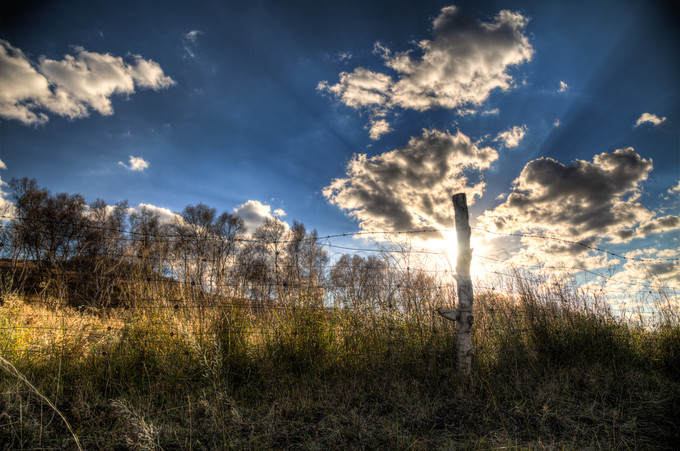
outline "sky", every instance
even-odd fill
[[[291,224],[294,219],[324,235],[362,231],[398,232],[436,228],[442,232],[416,235],[417,246],[453,251],[451,194],[466,192],[470,209],[477,268],[550,264],[586,270],[587,283],[618,286],[638,280],[680,288],[680,34],[671,1],[421,1],[417,2],[311,1],[97,2],[8,1],[0,6],[0,172],[4,201],[8,203],[7,180],[28,176],[54,192],[81,193],[89,203],[100,198],[111,204],[126,199],[134,209],[146,204],[167,216],[199,202],[243,217],[252,230],[268,215]],[[515,236],[524,234],[559,237],[562,241]]]

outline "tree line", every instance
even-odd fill
[[[331,264],[328,253],[320,241],[316,230],[308,231],[303,224],[296,221],[290,226],[275,218],[266,218],[261,226],[251,233],[246,230],[243,219],[233,213],[221,212],[204,204],[188,205],[170,220],[163,220],[157,211],[146,207],[131,209],[126,201],[110,205],[100,199],[88,204],[81,194],[52,193],[32,179],[13,179],[7,184],[8,198],[11,202],[3,216],[0,240],[2,294],[16,293],[44,300],[59,300],[80,306],[111,307],[148,302],[161,298],[194,301],[237,298],[259,303],[302,303],[322,306],[331,303],[348,307],[367,307],[419,309],[437,285],[435,277],[421,271],[403,270],[385,255],[342,255]]]

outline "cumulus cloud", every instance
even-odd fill
[[[667,216],[656,218],[641,225],[639,229],[640,235],[645,236],[654,233],[660,232],[680,229],[680,217],[672,215],[667,215]]]
[[[357,109],[365,109],[380,116],[397,107],[422,111],[435,108],[468,109],[480,106],[494,89],[509,90],[515,83],[509,72],[510,68],[531,60],[534,51],[524,30],[529,20],[520,13],[503,10],[490,22],[474,21],[463,17],[455,6],[448,6],[443,8],[433,22],[433,39],[419,41],[416,53],[412,50],[393,52],[378,42],[374,46],[374,52],[382,57],[385,65],[395,76],[359,67],[350,72],[340,72],[338,82],[332,85],[325,81],[318,83],[318,90],[329,93],[345,105]]]
[[[139,213],[143,210],[146,210],[158,215],[162,223],[169,223],[172,221],[181,221],[181,216],[173,212],[169,209],[164,207],[159,207],[151,204],[141,203],[134,207],[129,207],[127,211],[128,214]]]
[[[641,182],[645,181],[652,168],[652,161],[641,157],[631,148],[623,148],[613,152],[596,155],[592,162],[577,159],[568,166],[550,158],[539,158],[528,163],[513,184],[512,191],[504,202],[492,210],[485,212],[480,218],[480,223],[491,230],[509,232],[528,232],[534,230],[549,232],[556,236],[572,240],[587,240],[597,236],[613,239],[620,233],[652,219],[653,214],[637,201]]]
[[[144,171],[149,166],[149,162],[145,161],[143,158],[139,157],[129,156],[129,164],[126,164],[120,161],[119,160],[118,164],[132,171]]]
[[[506,148],[513,148],[518,146],[520,142],[524,137],[527,131],[527,125],[523,125],[521,126],[515,126],[508,130],[498,134],[494,141],[502,141]]]
[[[643,158],[631,148],[623,148],[610,153],[602,153],[594,157],[592,161],[576,160],[567,166],[551,158],[540,158],[529,162],[512,185],[512,191],[500,205],[482,214],[479,218],[480,227],[492,232],[529,234],[536,233],[567,241],[539,240],[525,236],[520,240],[522,251],[514,258],[515,263],[532,261],[560,261],[575,267],[596,267],[606,264],[603,254],[596,255],[591,248],[604,243],[622,243],[656,234],[680,229],[680,217],[673,215],[657,217],[658,212],[650,211],[638,201],[642,183],[646,180],[653,166],[651,160]]]
[[[114,95],[129,95],[134,93],[136,88],[145,88],[157,90],[173,85],[174,81],[166,75],[157,63],[137,55],[131,56],[127,62],[122,58],[107,54],[89,52],[81,47],[74,47],[75,55],[65,55],[62,60],[53,60],[43,56],[36,61],[32,61],[20,50],[4,40],[0,40],[0,112],[0,116],[21,121],[25,124],[42,124],[49,120],[47,113],[52,113],[72,119],[86,117],[92,110],[106,116],[114,113],[110,98]]]
[[[333,180],[331,184],[323,189],[323,193],[330,203],[348,211],[350,216],[357,219],[362,230],[401,231],[424,227],[447,227],[451,225],[450,196],[456,192],[465,191],[471,202],[482,195],[485,185],[482,180],[475,182],[468,176],[479,175],[480,171],[489,167],[498,157],[497,151],[489,147],[480,147],[460,131],[455,134],[436,130],[424,130],[422,135],[410,139],[407,145],[370,158],[365,154],[355,154],[347,165],[345,177]]]
[[[665,121],[666,117],[659,118],[659,117],[653,114],[649,113],[643,113],[640,117],[636,122],[635,127],[638,127],[646,123],[650,123],[654,126],[657,126]]]
[[[318,84],[317,89],[321,91],[326,91],[331,93],[342,102],[348,106],[357,109],[364,107],[373,107],[387,105],[389,100],[389,94],[390,88],[393,83],[392,78],[388,75],[371,71],[365,68],[359,67],[351,73],[342,72],[340,75],[340,82],[334,85],[329,85],[327,81],[323,81]]]
[[[378,140],[383,135],[387,133],[393,131],[388,121],[383,119],[372,118],[370,124],[369,136],[373,140]]]
[[[277,218],[287,215],[282,209],[276,209],[272,214],[271,206],[256,200],[249,200],[233,209],[236,215],[243,219],[247,232],[252,234],[255,230],[261,226],[266,218],[272,218],[283,223],[286,227],[288,225],[284,222]]]
[[[669,194],[678,193],[680,193],[680,180],[675,186],[670,188],[668,191]]]
[[[567,91],[569,87],[568,86],[564,81],[560,81],[559,86],[558,92],[561,93],[563,93]]]

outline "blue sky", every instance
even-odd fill
[[[451,228],[450,194],[461,189],[470,194],[475,226],[502,233],[532,232],[548,234],[629,255],[626,262],[577,246],[536,244],[530,240],[493,240],[489,235],[478,246],[488,254],[507,249],[518,264],[553,259],[601,269],[616,264],[621,278],[642,270],[635,258],[663,259],[655,271],[670,286],[680,286],[677,262],[663,260],[678,257],[680,218],[680,35],[670,3],[621,1],[571,2],[520,1],[418,2],[229,1],[185,2],[7,2],[0,9],[0,153],[2,181],[29,176],[54,192],[82,193],[89,202],[101,197],[110,204],[126,198],[132,206],[147,204],[177,212],[199,201],[224,212],[238,209],[254,220],[272,214],[287,222],[296,219],[322,235],[361,230],[400,231],[424,227]],[[444,246],[440,240],[432,240],[430,247]]]

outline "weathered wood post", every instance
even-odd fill
[[[465,193],[458,193],[452,197],[455,214],[455,224],[457,237],[458,251],[455,279],[457,283],[458,305],[457,310],[446,310],[442,307],[438,308],[438,313],[448,320],[457,321],[457,336],[456,349],[458,370],[469,376],[471,369],[473,351],[471,331],[474,317],[472,313],[473,305],[473,291],[470,273],[471,254],[470,243],[471,230],[469,224],[469,216]]]

